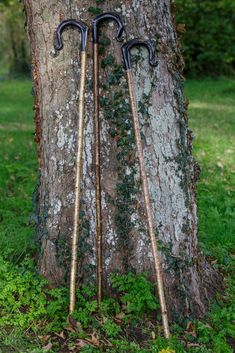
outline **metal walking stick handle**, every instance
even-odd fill
[[[118,41],[122,41],[123,39],[124,26],[121,19],[119,15],[115,13],[104,13],[95,17],[92,22],[92,26],[93,44],[98,43],[98,28],[101,23],[107,20],[116,22],[118,29],[116,39]]]
[[[169,338],[170,333],[169,330],[168,317],[166,304],[165,299],[162,272],[161,260],[159,255],[155,233],[155,229],[153,219],[147,176],[144,160],[141,137],[140,126],[138,119],[138,114],[137,103],[135,95],[134,83],[132,71],[131,60],[131,54],[130,52],[132,48],[138,46],[142,46],[146,47],[149,53],[149,63],[153,66],[157,65],[157,61],[154,54],[154,50],[152,45],[150,41],[145,41],[138,38],[131,40],[122,46],[123,63],[127,74],[128,85],[129,91],[132,114],[135,137],[141,177],[143,192],[145,206],[146,210],[148,229],[150,237],[156,275],[159,299],[160,303],[162,317],[163,323],[164,334],[166,338]]]
[[[147,40],[143,40],[138,38],[135,38],[122,45],[122,50],[123,62],[125,70],[128,70],[132,68],[131,59],[131,49],[134,47],[139,46],[143,46],[148,49],[149,55],[149,64],[152,66],[157,66],[158,62],[156,58],[155,57],[154,49],[151,42]]]
[[[86,64],[86,52],[87,42],[88,26],[81,21],[72,19],[68,19],[61,22],[56,31],[58,44],[57,43],[56,49],[60,51],[63,47],[62,38],[62,33],[65,28],[69,26],[72,26],[78,29],[81,33],[81,45],[80,49],[81,53],[80,84],[79,92],[78,111],[78,125],[77,150],[76,161],[75,194],[75,200],[74,213],[73,226],[71,254],[70,288],[70,314],[74,313],[75,305],[76,275],[77,273],[77,261],[78,239],[79,224],[80,202],[81,190],[82,168],[83,140],[84,142],[84,112],[85,106],[84,102],[85,94],[85,86]]]
[[[100,130],[99,107],[99,62],[98,58],[99,52],[99,38],[98,31],[99,25],[105,21],[114,21],[117,26],[117,32],[116,41],[122,41],[122,36],[124,31],[124,27],[121,19],[119,15],[114,13],[103,13],[94,18],[92,22],[93,48],[93,57],[94,77],[93,81],[94,87],[94,124],[95,154],[94,152],[95,160],[94,166],[95,168],[95,178],[96,200],[96,247],[97,269],[97,293],[98,305],[100,305],[102,300],[102,279],[103,275],[102,244],[102,222],[101,199],[101,184],[100,161]]]
[[[69,26],[77,28],[81,33],[81,45],[80,50],[81,52],[86,51],[87,41],[88,30],[88,26],[86,24],[79,20],[72,19],[68,19],[61,22],[59,26],[58,26],[56,30],[57,40],[58,43],[57,44],[55,47],[56,50],[60,50],[63,48],[62,35],[63,32],[65,28]]]

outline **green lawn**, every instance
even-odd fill
[[[232,263],[235,246],[235,196],[235,79],[224,78],[216,80],[207,79],[199,81],[193,80],[186,82],[186,95],[189,99],[189,121],[195,135],[193,155],[198,159],[202,171],[198,187],[199,231],[200,243],[204,253],[212,259],[215,266],[223,270],[227,279],[227,287],[224,294],[212,307],[207,319],[195,322],[191,328],[194,333],[185,332],[184,328],[177,326],[173,328],[174,334],[179,337],[169,343],[158,337],[152,341],[151,346],[147,350],[139,347],[138,343],[131,343],[119,335],[119,328],[113,320],[115,303],[107,300],[102,311],[102,318],[106,317],[100,330],[98,321],[93,318],[96,311],[92,290],[85,288],[83,294],[78,294],[82,309],[77,312],[77,320],[85,326],[99,330],[116,346],[106,352],[131,353],[185,353],[230,353],[234,352],[228,345],[235,336],[231,322],[234,318],[234,286],[232,282]],[[15,352],[29,353],[60,352],[59,345],[51,335],[53,331],[62,332],[66,318],[67,294],[65,289],[48,292],[43,289],[45,284],[34,272],[34,265],[28,256],[34,253],[33,193],[37,180],[37,159],[34,138],[32,83],[26,80],[13,80],[9,81],[0,81],[0,245],[1,252],[0,259],[0,352],[6,353]],[[130,296],[129,300],[135,302],[131,292],[140,287],[150,294],[152,289],[143,278],[137,278],[135,283],[133,278],[128,278]],[[75,337],[85,338],[87,330],[78,333],[66,331],[66,347],[75,345]],[[93,353],[101,351],[85,345],[81,352]],[[179,338],[183,336],[193,344],[186,349]],[[126,277],[121,284],[128,287]],[[153,298],[149,305],[156,306]],[[47,298],[54,298],[51,303]],[[137,320],[132,312],[132,319]],[[50,349],[50,342],[54,344]],[[43,351],[42,346],[47,347]]]
[[[199,162],[201,167],[201,176],[198,185],[199,234],[203,249],[217,257],[219,261],[225,262],[228,261],[227,253],[235,251],[235,151],[235,80],[229,79],[208,80],[186,82],[186,95],[189,99],[189,108],[190,126],[195,134],[194,147],[193,153]]]
[[[33,246],[34,229],[32,225],[32,195],[35,187],[37,175],[36,148],[34,141],[33,106],[32,85],[28,80],[22,81],[13,80],[0,82],[0,148],[1,152],[0,157],[0,247],[2,255],[15,261]]]

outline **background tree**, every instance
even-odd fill
[[[0,0],[0,8],[1,12],[0,17],[1,18],[0,27],[1,36],[0,43],[0,47],[1,55],[0,60],[2,68],[3,73],[8,71],[12,75],[20,74],[21,75],[29,74],[30,70],[30,57],[29,46],[24,25],[25,22],[22,3],[16,0]]]
[[[31,43],[34,85],[36,95],[35,104],[36,139],[38,143],[38,152],[40,175],[37,198],[37,235],[41,245],[40,260],[40,272],[55,284],[65,283],[67,279],[74,199],[74,173],[77,115],[76,102],[78,97],[79,61],[79,34],[71,30],[64,33],[64,50],[58,55],[54,52],[53,41],[55,29],[61,20],[67,18],[79,18],[88,23],[96,14],[106,11],[115,11],[123,17],[127,32],[127,38],[136,37],[151,38],[157,45],[159,64],[156,69],[150,68],[145,59],[147,54],[141,51],[135,51],[135,64],[136,88],[142,127],[144,151],[148,172],[156,230],[162,253],[167,299],[172,318],[192,316],[201,316],[205,313],[209,300],[221,286],[221,278],[204,259],[198,248],[197,233],[197,218],[195,194],[195,184],[199,174],[199,168],[192,156],[192,132],[188,129],[187,108],[183,94],[182,70],[183,63],[178,44],[172,12],[171,1],[125,1],[81,0],[69,4],[62,1],[47,1],[33,2],[24,0]],[[153,272],[151,250],[146,228],[138,166],[136,158],[126,81],[122,67],[119,44],[109,39],[114,37],[114,26],[110,24],[103,27],[100,52],[102,56],[101,67],[102,165],[102,192],[105,268],[106,279],[111,272],[126,272],[130,270]],[[79,282],[95,282],[95,223],[93,149],[93,130],[92,65],[90,44],[87,75],[85,152],[81,221],[81,232],[79,248]]]
[[[227,43],[235,43],[235,2],[228,0],[206,0],[200,1],[186,0],[175,0],[176,10],[176,19],[179,24],[177,28],[179,33],[183,34],[183,53],[186,66],[185,71],[189,76],[204,75],[208,75],[213,76],[234,73],[235,67],[235,46]],[[185,31],[181,25],[185,23]]]

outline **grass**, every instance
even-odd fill
[[[107,301],[98,315],[92,289],[84,289],[83,293],[77,293],[81,307],[76,313],[78,322],[89,329],[78,333],[72,324],[68,325],[67,331],[63,329],[67,307],[67,291],[63,289],[54,292],[46,289],[45,283],[34,274],[34,265],[30,259],[35,250],[32,195],[37,181],[37,166],[36,147],[34,143],[33,102],[31,81],[25,80],[0,81],[0,252],[0,352],[6,353],[15,352],[27,353],[60,352],[60,347],[64,341],[61,336],[66,335],[66,352],[73,348],[79,341],[81,352],[89,353],[101,351],[94,347],[98,337],[94,335],[97,331],[101,338],[103,334],[117,348],[109,348],[106,352],[163,353],[232,353],[232,349],[227,343],[234,344],[235,334],[232,325],[234,306],[233,300],[235,291],[232,276],[232,264],[235,246],[235,224],[233,220],[235,215],[235,200],[234,196],[235,184],[235,123],[235,79],[222,78],[217,80],[205,79],[200,81],[192,80],[185,83],[186,95],[190,101],[189,109],[190,125],[196,135],[193,152],[201,167],[201,176],[198,185],[199,237],[201,248],[225,274],[227,279],[227,289],[212,307],[208,316],[203,322],[197,321],[188,324],[188,328],[175,326],[173,330],[176,337],[168,343],[159,337],[154,338],[153,327],[148,327],[148,321],[142,317],[143,311],[157,306],[151,295],[151,287],[143,277],[134,279],[130,276],[116,280],[116,284],[126,288],[126,294],[118,301]],[[144,323],[143,338],[151,336],[151,347],[144,348],[126,334],[125,340],[120,334],[120,328],[116,321],[124,320],[125,333],[131,320],[138,326],[138,316]],[[135,290],[143,290],[151,300],[142,300],[138,313],[135,301]],[[93,348],[84,344],[87,334],[93,342]],[[187,349],[181,341],[182,336],[187,343]],[[128,311],[128,304],[134,311]]]
[[[6,258],[16,261],[29,251],[30,247],[34,246],[34,228],[31,220],[32,214],[32,195],[35,187],[37,175],[36,148],[33,140],[34,136],[33,111],[33,98],[31,94],[32,86],[28,80],[23,81],[11,80],[9,81],[0,81],[0,149],[1,151],[0,158],[0,244],[1,254]]]
[[[199,239],[202,247],[207,254],[211,254],[221,263],[226,264],[229,259],[229,253],[235,252],[235,199],[234,195],[235,189],[235,86],[235,80],[223,78],[225,79],[213,80],[208,79],[200,81],[192,81],[186,82],[186,94],[189,98],[190,103],[189,108],[190,124],[196,137],[193,145],[194,147],[193,153],[199,162],[201,169],[201,176],[197,187],[198,193],[199,225]]]

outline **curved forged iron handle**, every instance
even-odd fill
[[[85,51],[86,50],[87,38],[88,31],[88,27],[86,24],[79,20],[71,19],[67,19],[69,20],[65,20],[60,23],[56,30],[57,40],[57,44],[55,47],[56,50],[60,50],[63,48],[62,35],[63,30],[67,27],[70,26],[76,27],[81,33],[81,45],[80,49],[81,51]]]
[[[119,15],[115,13],[104,13],[95,17],[92,22],[92,29],[93,39],[93,43],[98,43],[98,28],[100,23],[106,20],[112,20],[117,23],[118,29],[116,39],[118,41],[122,41],[123,39],[124,26],[121,19]]]
[[[155,56],[154,49],[150,41],[148,40],[144,40],[137,38],[135,38],[122,45],[122,50],[123,62],[125,70],[131,69],[132,65],[131,64],[131,49],[134,47],[138,46],[142,46],[146,47],[149,53],[149,63],[151,66],[155,66],[159,63],[158,62]]]

